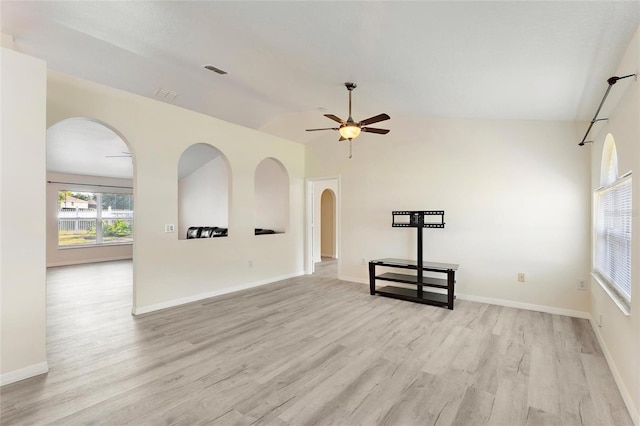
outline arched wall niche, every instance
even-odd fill
[[[273,158],[269,157],[264,159],[257,165],[254,177],[255,199],[255,234],[260,235],[276,233],[286,233],[289,221],[289,176],[287,170],[281,162]]]
[[[230,184],[230,168],[227,158],[220,150],[209,144],[203,143],[196,143],[185,150],[180,157],[178,164],[178,233],[179,239],[200,239],[214,237],[223,237],[228,236]]]

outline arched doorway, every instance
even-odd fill
[[[331,277],[339,276],[340,240],[340,177],[333,177],[311,178],[307,179],[307,222],[306,226],[307,242],[305,269],[307,274],[314,274],[317,266],[322,263],[334,265],[323,270],[332,269]],[[325,234],[325,248],[322,247],[322,239],[323,227]],[[323,195],[325,200],[324,207],[325,214],[323,216]],[[325,193],[326,189],[330,191]],[[323,259],[326,254],[329,255]]]
[[[336,200],[335,193],[330,189],[325,189],[321,195],[321,218],[320,241],[320,252],[322,258],[330,258],[332,259],[336,257]]]
[[[134,229],[134,157],[130,145],[118,131],[106,123],[89,118],[77,117],[59,121],[48,128],[46,133],[47,201],[47,267],[133,259]]]

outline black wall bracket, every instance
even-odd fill
[[[592,143],[592,140],[586,141],[586,139],[594,124],[599,121],[605,121],[609,118],[597,118],[607,97],[612,87],[618,80],[625,79],[631,77],[635,77],[637,74],[630,74],[622,77],[612,76],[607,80],[608,86],[603,98],[599,105],[594,117],[591,121],[589,126],[582,140],[578,145],[583,146],[587,143]]]

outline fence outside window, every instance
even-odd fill
[[[60,191],[59,195],[58,218],[58,247],[80,246],[91,245],[133,243],[133,194],[87,193],[78,193],[72,194],[67,191]],[[118,207],[128,207],[126,208],[112,208],[112,204]]]

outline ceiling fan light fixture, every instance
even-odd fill
[[[356,125],[352,124],[348,124],[340,127],[339,132],[342,137],[346,139],[353,139],[357,137],[361,132],[361,128]]]

